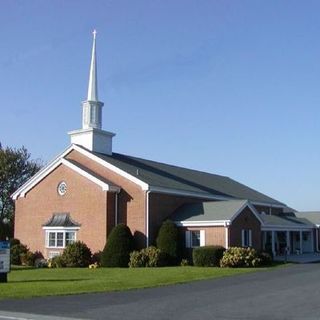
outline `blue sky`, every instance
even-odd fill
[[[0,4],[0,140],[2,144],[15,147],[26,146],[33,156],[48,161],[69,145],[69,138],[65,132],[81,127],[81,102],[86,96],[93,28],[97,29],[99,97],[105,103],[103,118],[104,129],[118,133],[114,140],[114,151],[229,176],[300,210],[320,210],[320,124],[320,1],[230,1],[180,0],[46,1],[15,1],[3,0]]]

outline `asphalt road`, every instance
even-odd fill
[[[192,319],[233,319],[320,319],[320,264],[305,264],[273,269],[269,271],[242,275],[220,279],[200,281],[187,284],[148,289],[136,290],[121,292],[38,298],[21,300],[0,300],[0,319],[8,319],[12,320],[23,319],[55,319],[65,317],[76,319],[127,319],[134,320],[181,319],[185,320]]]

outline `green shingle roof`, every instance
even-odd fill
[[[315,224],[320,225],[320,212],[318,211],[311,211],[309,212],[295,212],[296,217],[303,218],[304,218]]]
[[[246,200],[231,200],[227,201],[203,202],[183,205],[176,210],[170,217],[171,220],[176,221],[187,221],[189,222],[196,221],[200,222],[207,221],[230,220],[247,202]]]
[[[194,192],[206,196],[224,196],[236,199],[247,199],[254,202],[260,202],[268,204],[280,205],[284,204],[255,190],[228,177],[204,172],[153,161],[116,153],[114,153],[110,156],[98,153],[93,154],[115,166],[132,175],[151,186],[178,190],[184,192]]]
[[[264,224],[264,226],[282,226],[287,227],[285,226],[292,227],[301,227],[305,226],[308,227],[312,227],[315,225],[307,219],[290,216],[283,216],[271,215],[261,214],[260,216]]]

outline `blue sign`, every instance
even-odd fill
[[[10,272],[10,242],[8,241],[0,241],[0,273],[6,273]]]
[[[8,241],[0,241],[0,249],[10,249],[10,242]]]

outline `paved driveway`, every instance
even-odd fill
[[[39,298],[23,300],[0,301],[0,311],[23,312],[22,319],[34,319],[29,314],[41,314],[82,319],[128,319],[132,320],[155,319],[202,319],[269,319],[320,319],[320,264],[310,264],[308,265],[295,265],[283,268],[278,268],[271,271],[248,274],[221,279],[201,281],[180,285],[149,289],[100,294],[89,294],[73,296]],[[20,314],[4,313],[0,312],[0,319],[18,319]]]

